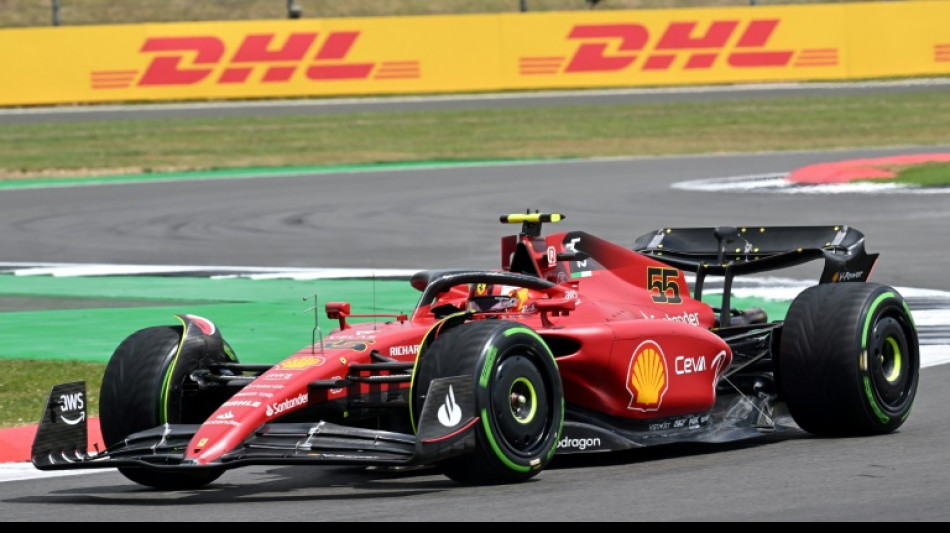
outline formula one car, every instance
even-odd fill
[[[84,382],[54,386],[32,447],[32,463],[41,470],[115,467],[134,483],[162,489],[191,489],[211,483],[229,469],[250,465],[354,465],[433,468],[463,485],[522,482],[540,473],[557,454],[596,453],[678,442],[731,442],[790,428],[823,437],[884,434],[896,431],[907,420],[918,388],[919,338],[907,304],[895,288],[868,281],[878,255],[866,253],[864,234],[849,226],[665,228],[642,235],[630,249],[581,231],[542,235],[542,226],[565,219],[561,214],[527,213],[501,216],[502,223],[521,224],[520,234],[502,237],[500,270],[421,270],[409,281],[421,294],[411,314],[354,314],[348,301],[324,304],[333,328],[275,365],[243,365],[212,320],[188,314],[177,315],[180,324],[151,327],[133,333],[117,347],[107,367],[100,395],[100,423],[105,449],[88,451]],[[731,307],[733,278],[797,265],[823,259],[821,279],[795,297],[783,321],[770,321],[763,310]],[[715,306],[702,301],[708,277],[722,278],[723,291]]]

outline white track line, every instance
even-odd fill
[[[69,471],[42,471],[38,470],[30,463],[8,463],[0,464],[0,483],[14,481],[18,481],[61,477],[97,473],[114,472],[117,470],[112,468],[104,469],[84,469]]]

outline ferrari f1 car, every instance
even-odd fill
[[[99,417],[105,448],[88,450],[83,381],[54,386],[33,443],[32,462],[40,470],[115,467],[133,482],[162,489],[190,489],[212,483],[227,470],[248,465],[354,465],[433,468],[463,485],[521,482],[539,474],[557,454],[600,453],[675,442],[729,442],[790,428],[822,437],[887,434],[900,428],[910,413],[918,387],[920,343],[906,300],[894,288],[868,281],[878,255],[865,252],[865,235],[850,226],[666,228],[640,236],[631,249],[580,231],[542,235],[543,225],[562,221],[563,215],[526,212],[501,217],[502,223],[521,224],[521,233],[502,237],[500,269],[419,271],[409,281],[421,294],[410,314],[354,314],[348,301],[324,303],[333,330],[313,336],[313,343],[273,365],[243,365],[212,320],[188,314],[177,315],[178,324],[150,327],[131,334],[114,351],[101,384]],[[794,298],[783,320],[769,320],[762,308],[738,309],[731,305],[734,278],[797,265],[823,259],[821,279]],[[702,300],[709,277],[721,279],[723,290],[713,305]]]

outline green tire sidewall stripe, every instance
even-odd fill
[[[177,364],[187,333],[187,324],[183,318],[176,315],[176,318],[181,322],[183,327],[181,338],[176,351],[172,358],[164,377],[162,386],[159,410],[159,420],[160,424],[168,424],[168,400],[170,395],[171,379]]]
[[[485,358],[485,362],[480,373],[479,382],[479,387],[486,389],[488,388],[488,382],[490,381],[492,368],[498,356],[498,349],[494,346],[487,346],[487,353]]]
[[[873,301],[868,310],[864,326],[862,332],[861,345],[862,349],[860,353],[867,359],[866,364],[866,373],[863,378],[864,384],[864,391],[870,406],[875,415],[885,425],[890,422],[890,417],[885,413],[878,403],[876,398],[870,381],[869,374],[871,371],[871,354],[868,353],[868,336],[875,312],[882,302],[889,298],[895,297],[894,292],[885,292],[880,295]]]
[[[871,355],[868,351],[868,336],[876,309],[886,300],[892,298],[897,298],[897,295],[893,292],[888,291],[881,294],[873,301],[868,310],[867,315],[863,329],[861,343],[862,347],[861,354],[867,359],[866,368],[866,372],[863,378],[864,384],[864,392],[869,402],[870,407],[882,424],[886,425],[891,422],[891,417],[884,412],[884,410],[877,401],[869,376],[871,369]],[[912,327],[915,327],[911,313],[905,301],[901,300],[902,305],[905,310],[907,316],[910,317]]]
[[[223,350],[225,354],[229,359],[229,360],[233,362],[237,362],[237,357],[230,345],[226,341],[223,344]]]
[[[486,437],[495,454],[502,462],[506,466],[510,469],[522,473],[527,473],[533,469],[529,466],[520,465],[514,462],[505,455],[496,441],[491,429],[488,414],[486,409],[482,407],[481,414],[482,422]]]
[[[868,310],[862,334],[861,342],[862,344],[862,350],[866,350],[867,348],[868,333],[876,310],[883,301],[889,298],[897,297],[894,292],[885,292],[878,296],[873,302]]]

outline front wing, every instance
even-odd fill
[[[87,442],[87,419],[84,402],[69,399],[85,397],[85,383],[75,382],[53,387],[32,447],[32,462],[38,470],[53,470],[128,467],[142,467],[159,470],[229,469],[252,465],[326,465],[409,466],[428,465],[475,450],[475,437],[472,429],[479,419],[475,415],[474,402],[469,395],[458,397],[457,402],[462,411],[462,422],[449,429],[437,421],[438,404],[423,406],[418,435],[414,435],[344,426],[321,421],[313,423],[267,423],[258,428],[237,447],[210,464],[201,465],[184,457],[187,447],[201,426],[194,424],[166,424],[130,435],[121,442],[102,451],[89,452]],[[450,386],[462,390],[471,382],[471,375],[432,381],[432,397],[441,398]]]

